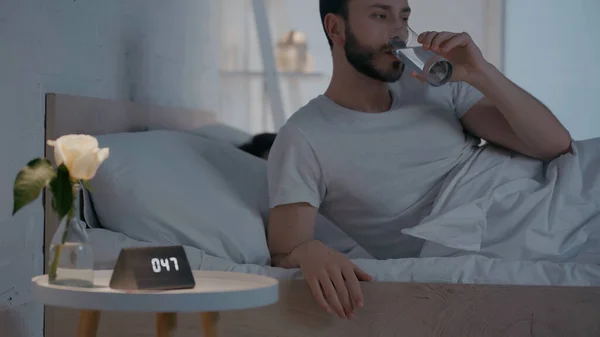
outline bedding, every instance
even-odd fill
[[[372,275],[375,281],[384,282],[449,283],[516,285],[593,286],[600,286],[600,266],[582,264],[521,261],[513,261],[489,258],[477,255],[468,255],[456,257],[440,257],[381,260],[354,258],[350,255],[351,260],[368,273]],[[283,280],[301,279],[302,275],[299,269],[286,269],[254,264],[239,264],[229,260],[212,256],[197,248],[184,246],[186,253],[193,269],[223,271],[230,271],[263,275]],[[95,256],[95,269],[112,269],[121,248],[152,246],[157,244],[134,240],[121,233],[98,228],[88,230],[88,234]]]
[[[165,244],[182,244],[202,249],[212,256],[230,259],[238,263],[268,264],[269,255],[266,243],[265,227],[269,213],[266,174],[266,162],[237,149],[227,137],[212,139],[212,133],[205,132],[204,127],[191,133],[159,130],[140,133],[125,133],[104,135],[97,137],[100,144],[111,149],[111,159],[101,166],[95,178],[91,182],[92,192],[85,190],[83,194],[83,218],[90,228],[103,228],[122,233],[136,240]],[[353,240],[328,220],[319,215],[316,223],[315,236],[329,246],[345,254],[352,252],[353,256],[370,257],[367,253]]]
[[[152,132],[111,134],[97,137],[100,144],[111,149],[111,160],[107,160],[90,182],[92,199],[98,220],[103,227],[142,241],[166,244],[180,244],[201,248],[211,255],[230,259],[235,262],[266,264],[269,258],[259,200],[252,191],[264,188],[252,178],[254,171],[260,169],[260,163],[241,159],[235,148],[185,133],[166,131],[150,131]]]
[[[301,279],[300,271],[270,267],[265,235],[265,226],[268,209],[265,161],[235,149],[232,143],[194,134],[169,131],[151,131],[142,133],[113,134],[97,137],[102,147],[111,147],[111,159],[102,166],[92,184],[92,191],[83,192],[84,219],[88,226],[88,235],[95,253],[97,269],[112,269],[121,248],[168,244],[182,244],[194,269],[235,271],[267,275],[281,279]],[[471,182],[485,188],[481,182],[506,169],[497,162],[500,154],[488,151],[479,158],[487,163],[486,170],[475,172],[462,168],[457,170],[436,202],[432,215],[406,233],[427,240],[420,257],[380,261],[372,259],[369,254],[328,220],[319,215],[315,235],[327,244],[343,252],[378,281],[534,285],[600,285],[600,267],[596,264],[594,250],[579,251],[578,260],[537,261],[533,259],[513,259],[493,254],[488,248],[493,241],[498,248],[502,243],[488,231],[472,197],[476,191]],[[562,239],[546,241],[557,245],[536,246],[531,240],[532,249],[564,251],[566,233],[577,228],[563,224]],[[516,231],[526,243],[533,233]],[[584,238],[599,247],[592,234]],[[575,148],[578,154],[587,151],[582,145]],[[574,238],[582,245],[582,238],[575,233]],[[450,191],[456,194],[458,199],[449,198]],[[536,228],[536,234],[544,233],[542,228]]]
[[[418,225],[403,232],[427,240],[421,252],[422,257],[456,256],[473,254],[515,261],[543,261],[579,263],[600,265],[600,138],[573,142],[573,152],[546,163],[531,159],[493,147],[484,147],[469,161],[452,173],[435,203],[431,214]]]
[[[252,135],[244,131],[221,123],[216,124],[210,124],[202,126],[194,130],[189,131],[190,133],[227,144],[237,147],[252,139]]]

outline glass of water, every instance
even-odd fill
[[[449,81],[452,77],[453,67],[451,63],[440,55],[436,54],[429,50],[425,50],[418,41],[418,35],[408,26],[395,28],[388,36],[388,44],[391,48],[393,54],[405,64],[406,69],[413,70],[431,85],[437,87],[443,85]]]

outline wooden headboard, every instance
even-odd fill
[[[46,145],[46,140],[53,140],[67,134],[89,134],[95,136],[114,133],[144,131],[150,129],[177,130],[183,131],[197,128],[203,125],[215,123],[216,119],[214,113],[174,107],[162,107],[131,102],[69,95],[64,94],[48,93],[46,97],[45,140],[45,156],[54,163],[53,148]],[[45,261],[44,268],[47,268],[48,252],[51,240],[59,224],[59,220],[51,210],[51,195],[47,190],[44,196],[45,221],[44,225]]]

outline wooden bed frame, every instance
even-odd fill
[[[313,302],[309,289],[303,281],[283,281],[280,285],[280,300],[277,304],[257,309],[222,313],[219,324],[220,336],[261,337],[430,336],[458,337],[477,336],[600,336],[600,287],[534,287],[512,286],[385,283],[381,282],[362,284],[366,300],[365,307],[358,312],[356,321],[344,321],[327,315]],[[216,121],[211,113],[183,109],[149,106],[128,102],[48,93],[46,101],[46,139],[54,139],[68,133],[84,133],[96,135],[120,132],[142,131],[151,128],[178,130],[195,128]],[[97,334],[102,337],[155,336],[154,314],[102,313]],[[78,312],[74,310],[45,306],[45,337],[76,337]],[[178,320],[178,328],[174,336],[199,336],[200,320],[198,315],[183,314]],[[58,221],[50,210],[50,194],[45,194],[45,248],[46,258],[50,240],[57,227]],[[46,147],[46,156],[52,160],[52,148]]]

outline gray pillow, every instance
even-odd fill
[[[266,161],[252,156],[235,148],[231,142],[215,141],[209,139],[203,134],[199,137],[182,132],[164,131],[152,131],[145,133],[107,135],[98,137],[100,144],[111,148],[111,156],[101,167],[92,183],[93,194],[86,190],[83,191],[83,218],[89,227],[111,229],[126,234],[132,238],[149,242],[185,244],[177,241],[173,234],[164,233],[166,228],[157,228],[155,222],[152,228],[147,228],[149,224],[139,224],[140,220],[134,220],[124,228],[118,224],[152,206],[140,205],[136,202],[134,207],[118,207],[111,205],[118,201],[126,205],[130,202],[127,198],[134,198],[139,191],[133,191],[127,186],[136,183],[150,183],[145,181],[135,182],[154,170],[139,164],[147,161],[158,162],[159,171],[171,172],[181,165],[181,159],[168,162],[153,159],[160,159],[160,151],[177,158],[176,153],[194,144],[196,150],[192,155],[200,158],[197,167],[188,174],[194,175],[189,180],[197,178],[202,175],[206,177],[218,176],[233,193],[230,198],[243,200],[242,205],[250,210],[253,215],[251,222],[256,220],[255,215],[260,215],[264,235],[264,228],[268,222],[269,209],[268,205],[267,172]],[[358,244],[329,220],[319,214],[316,219],[315,238],[323,242],[330,247],[346,254],[353,252],[362,251]],[[121,173],[129,166],[128,174],[134,180],[125,182],[117,186],[110,178]],[[198,200],[210,199],[212,194],[221,195],[221,191],[204,188],[196,192]],[[229,257],[223,250],[208,249],[206,253],[220,257]],[[151,144],[162,139],[169,140],[156,147]],[[187,184],[183,173],[179,173],[181,185]],[[146,186],[155,195],[159,189]],[[129,191],[126,199],[121,197],[125,190]],[[265,261],[265,256],[255,258],[260,262]],[[180,146],[177,139],[187,145]],[[138,168],[137,173],[132,171],[132,167]],[[98,208],[109,206],[108,210]],[[183,172],[189,172],[189,168],[185,168]],[[202,247],[202,242],[195,242]],[[151,198],[153,204],[156,198]],[[164,215],[170,212],[166,209]]]
[[[122,233],[135,240],[157,243],[185,245],[198,248],[213,256],[229,259],[238,263],[266,264],[270,262],[262,217],[259,210],[264,201],[256,196],[266,195],[266,187],[256,176],[264,171],[262,161],[227,145],[187,133],[170,131],[149,131],[151,132],[111,134],[97,137],[101,146],[110,148],[111,154],[99,169],[95,178],[91,180],[91,197],[98,222],[106,229]]]
[[[203,126],[189,132],[206,138],[221,142],[230,144],[237,147],[245,143],[251,139],[252,135],[242,130],[223,124],[218,123]]]

